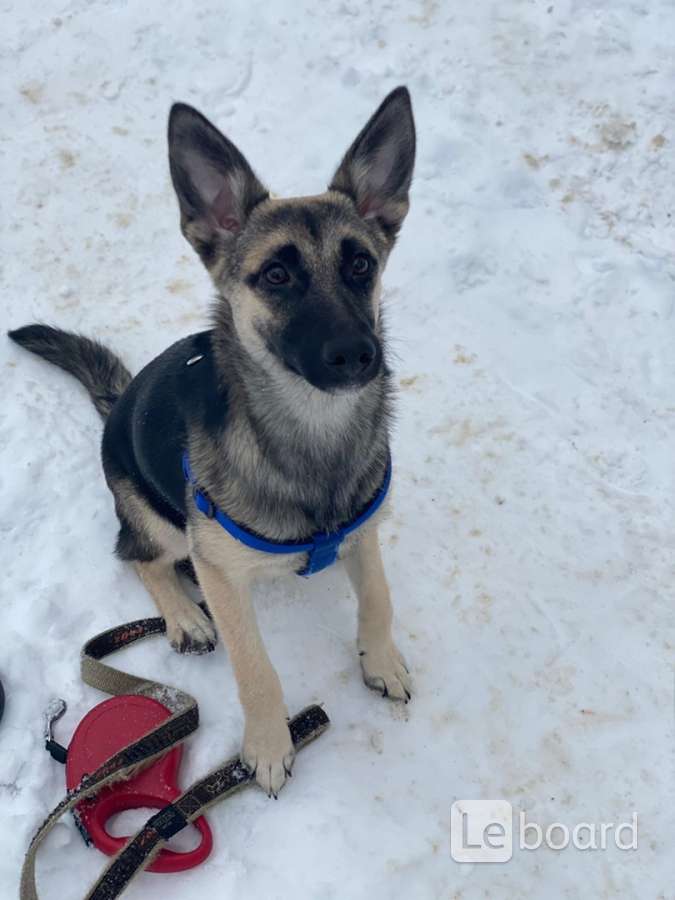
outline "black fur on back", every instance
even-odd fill
[[[58,366],[78,379],[87,390],[100,416],[106,420],[114,404],[130,383],[132,376],[118,357],[103,345],[86,337],[42,324],[32,324],[8,332],[8,336],[20,346]]]

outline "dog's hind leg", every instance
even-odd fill
[[[357,644],[364,681],[368,687],[381,692],[383,696],[407,702],[411,696],[411,680],[403,657],[394,643],[391,630],[393,614],[389,590],[385,575],[379,547],[377,528],[369,528],[358,540],[351,552],[344,558],[344,565],[358,598],[358,625]]]
[[[142,581],[154,600],[166,623],[167,636],[173,648],[182,653],[204,653],[214,649],[216,642],[215,627],[203,610],[185,591],[176,569],[176,563],[185,560],[188,554],[186,534],[157,514],[127,480],[120,480],[111,484],[120,526],[116,549],[116,554],[119,558],[133,563]]]
[[[166,623],[167,635],[171,644],[178,652],[199,654],[208,652],[214,649],[216,642],[216,633],[213,624],[200,607],[189,598],[181,585],[174,566],[175,560],[164,555],[157,559],[147,562],[136,561],[134,565],[142,581],[154,600]]]

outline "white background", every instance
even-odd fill
[[[386,276],[386,302],[400,401],[394,438],[395,512],[381,534],[397,612],[396,633],[414,673],[416,695],[410,707],[391,705],[362,686],[354,645],[354,603],[340,569],[258,589],[260,621],[292,711],[322,700],[334,723],[328,733],[299,756],[294,777],[275,804],[252,787],[211,812],[217,849],[206,865],[182,876],[144,875],[128,892],[129,898],[172,900],[204,894],[216,898],[394,898],[669,898],[674,898],[673,667],[675,648],[673,544],[674,292],[673,228],[674,60],[675,7],[664,0],[473,2],[101,2],[2,3],[2,325],[14,327],[39,318],[98,337],[120,351],[134,372],[178,337],[207,326],[212,293],[205,274],[181,235],[166,164],[165,127],[169,104],[178,98],[200,107],[241,147],[263,179],[280,194],[321,192],[343,152],[387,91],[405,82],[413,94],[420,141],[412,208]],[[0,896],[15,897],[21,856],[35,827],[63,793],[63,771],[41,751],[40,713],[53,693],[67,697],[71,709],[58,734],[64,740],[99,696],[79,683],[80,644],[104,627],[154,611],[134,574],[111,555],[117,525],[98,461],[100,425],[81,389],[68,377],[0,340],[3,391],[0,405],[2,576],[0,668],[9,704],[0,731]],[[638,852],[523,852],[501,866],[461,866],[450,858],[450,806],[457,798],[501,798],[541,824],[626,821],[635,809],[641,818]],[[239,747],[242,719],[226,654],[181,659],[159,640],[127,653],[126,666],[188,689],[200,699],[203,725],[188,746],[184,784]],[[41,856],[39,874],[44,898],[79,898],[104,863],[66,820]]]

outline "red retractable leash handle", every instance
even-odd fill
[[[67,709],[64,700],[51,702],[45,714],[45,747],[53,758],[67,765],[68,793],[51,811],[31,839],[23,862],[20,883],[20,900],[39,900],[35,865],[41,844],[66,812],[73,810],[87,840],[107,854],[116,854],[85,896],[89,900],[115,900],[142,870],[172,872],[185,870],[206,859],[212,848],[212,835],[201,813],[255,780],[255,774],[244,765],[238,755],[225,760],[181,793],[176,782],[183,741],[198,728],[199,712],[195,699],[185,692],[117,669],[103,662],[106,657],[145,638],[165,633],[165,623],[160,617],[133,621],[104,631],[87,642],[82,651],[81,664],[84,683],[114,696],[91,710],[77,728],[68,751],[53,738],[53,726]],[[330,720],[320,705],[313,704],[298,712],[287,724],[296,752],[327,731]],[[111,815],[124,809],[159,806],[161,810],[150,818],[132,839],[114,838],[106,829]],[[202,835],[199,847],[184,854],[168,850],[166,842],[193,823]]]
[[[85,716],[76,729],[67,752],[66,763],[66,783],[69,791],[76,789],[86,774],[96,771],[105,760],[149,732],[171,716],[170,710],[152,698],[134,695],[120,695],[100,703]],[[179,745],[131,778],[102,789],[96,796],[81,801],[75,808],[78,823],[85,835],[97,849],[112,857],[128,844],[130,837],[115,837],[108,832],[106,826],[111,817],[125,810],[143,808],[162,809],[181,795],[177,779],[183,748]],[[183,871],[197,866],[209,856],[213,845],[212,832],[203,815],[193,823],[201,835],[201,842],[193,851],[179,852],[164,848],[147,868],[149,872],[167,873]]]

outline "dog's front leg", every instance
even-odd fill
[[[391,630],[393,614],[389,590],[385,575],[379,547],[377,529],[372,527],[360,536],[351,552],[343,560],[358,599],[358,623],[357,646],[359,652],[364,681],[370,687],[391,698],[407,702],[411,696],[411,680],[403,657],[394,643]]]
[[[280,682],[268,656],[259,631],[248,583],[232,583],[219,567],[193,554],[192,558],[200,585],[213,616],[219,633],[227,648],[237,681],[239,696],[245,715],[245,731],[241,759],[256,775],[256,780],[269,796],[276,795],[283,785],[292,767],[294,754]]]

